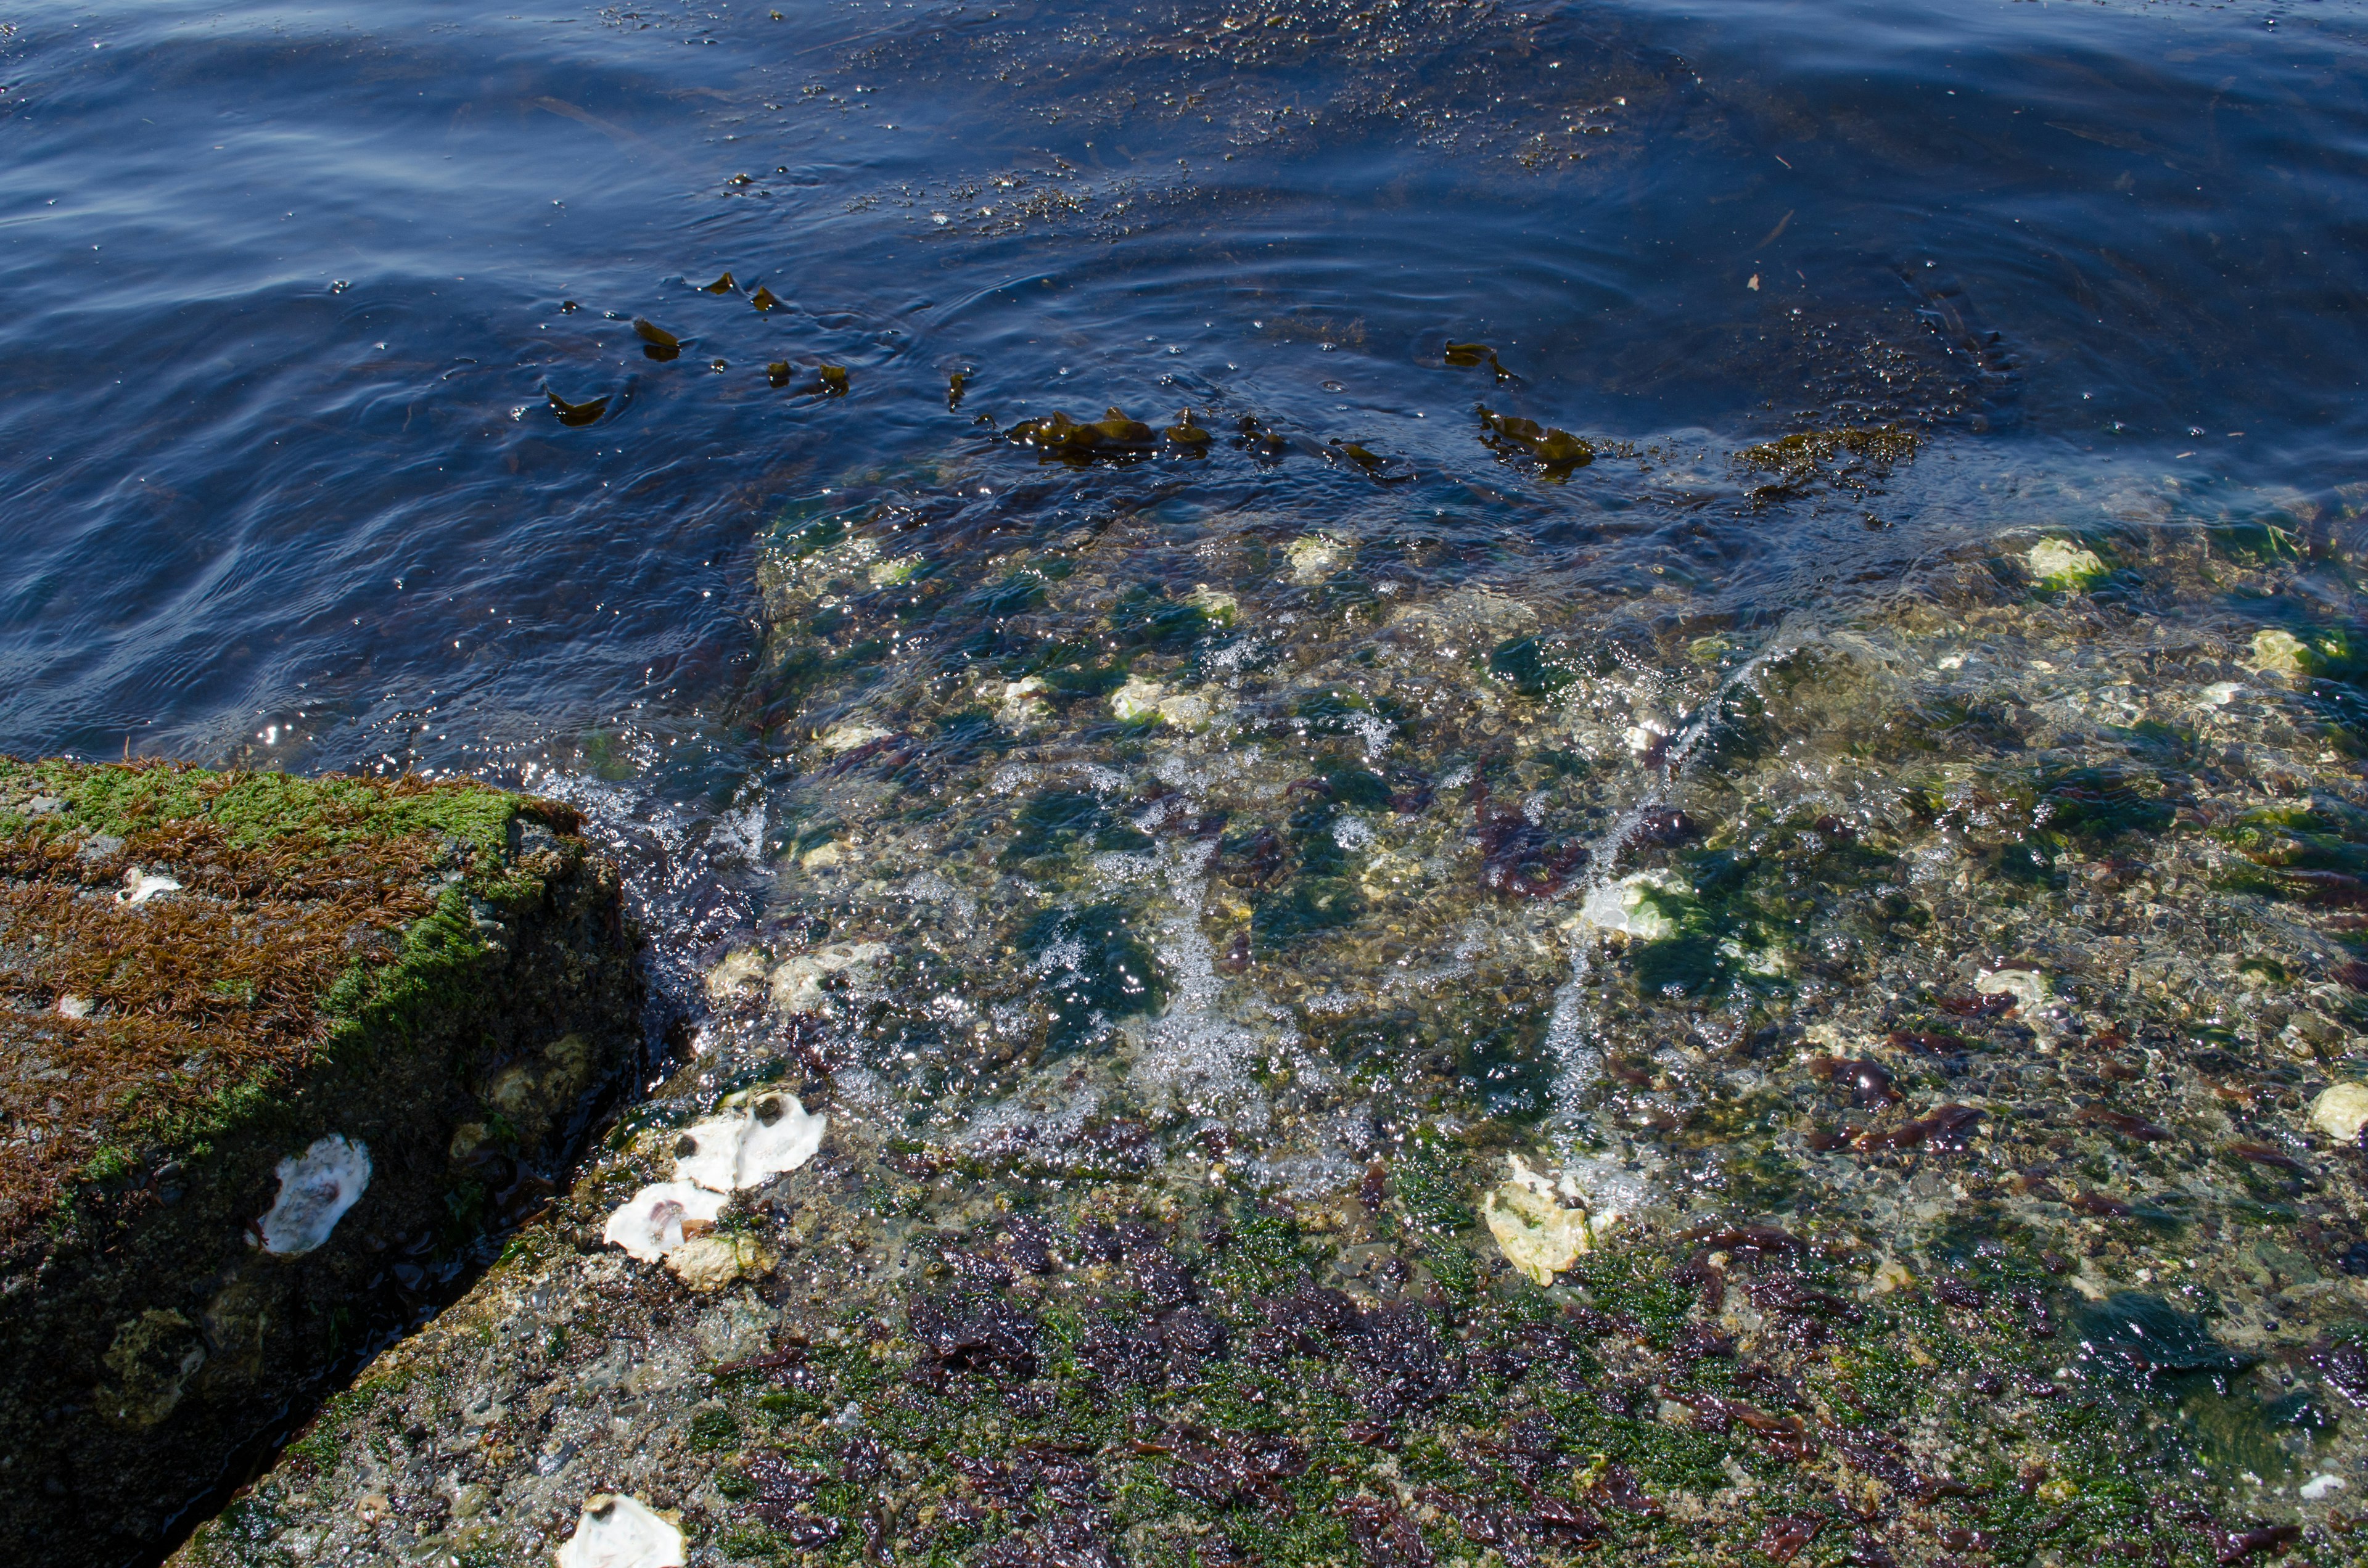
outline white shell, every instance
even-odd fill
[[[831,975],[849,971],[851,978],[860,979],[869,965],[887,955],[889,949],[879,943],[834,944],[796,955],[774,969],[769,981],[771,1002],[781,1011],[793,1014],[811,1010],[820,1006],[824,997],[822,982]]]
[[[643,1262],[656,1262],[712,1227],[726,1201],[723,1196],[687,1182],[668,1182],[643,1187],[607,1219],[603,1238]]]
[[[687,1286],[702,1292],[714,1292],[742,1278],[763,1275],[772,1267],[774,1261],[755,1241],[745,1235],[699,1235],[666,1255],[666,1264]]]
[[[556,1552],[558,1568],[683,1568],[685,1562],[682,1533],[676,1527],[634,1498],[621,1494],[595,1494],[587,1499],[575,1533]]]
[[[673,1178],[676,1182],[688,1182],[718,1193],[735,1189],[741,1143],[748,1118],[742,1114],[712,1118],[684,1130],[676,1140]]]
[[[755,1096],[750,1102],[747,1124],[741,1149],[736,1185],[748,1187],[803,1165],[818,1153],[829,1122],[825,1113],[807,1113],[799,1098],[783,1093]],[[777,1106],[780,1115],[768,1124],[764,1118],[768,1111]]]
[[[132,867],[125,874],[125,889],[116,895],[118,902],[136,906],[159,894],[181,891],[183,885],[170,875],[148,872],[138,867]]]
[[[686,1130],[677,1140],[674,1176],[677,1182],[689,1182],[720,1193],[758,1186],[774,1176],[801,1167],[817,1153],[829,1120],[825,1114],[808,1114],[795,1096],[775,1091],[753,1095],[746,1102]]]
[[[256,1222],[265,1252],[290,1256],[312,1251],[326,1240],[339,1220],[365,1192],[370,1179],[371,1166],[367,1145],[334,1133],[315,1141],[302,1155],[283,1159],[276,1168],[280,1188],[271,1210]]]

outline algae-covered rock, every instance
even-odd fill
[[[641,992],[613,870],[587,853],[571,810],[479,786],[0,760],[0,1443],[11,1477],[0,1494],[0,1535],[60,1568],[153,1559],[176,1518],[371,1336],[410,1321],[479,1258],[484,1238],[535,1201],[608,1086],[639,1050]]]
[[[2043,586],[2061,590],[2080,588],[2107,574],[2107,567],[2095,552],[2068,540],[2046,538],[2023,554],[2023,561],[2034,579]]]

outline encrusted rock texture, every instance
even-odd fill
[[[2131,1562],[2265,1562],[2305,1542],[2294,1516],[2245,1513],[2199,1482],[2192,1435],[2161,1419],[2159,1379],[2227,1401],[2225,1439],[2278,1458],[2277,1437],[2237,1412],[2251,1366],[2192,1315],[2135,1293],[2083,1303],[2038,1246],[1936,1245],[1913,1263],[1878,1257],[1838,1230],[1633,1222],[1540,1288],[1496,1256],[1467,1198],[1507,1166],[1426,1139],[1405,1149],[1334,1201],[1291,1204],[1197,1181],[1088,1181],[1014,1198],[854,1121],[834,1121],[822,1156],[727,1210],[722,1232],[741,1241],[739,1277],[634,1261],[599,1241],[602,1216],[666,1163],[672,1130],[627,1134],[455,1309],[379,1358],[265,1478],[183,1548],[181,1568],[350,1562],[542,1563],[585,1527],[579,1511],[622,1494],[678,1528],[685,1548],[634,1565],[806,1562],[1114,1568],[1119,1564],[1948,1563],[2063,1562],[2066,1543],[2101,1541]],[[2319,1345],[2330,1382],[2368,1388],[2357,1348]],[[2350,1536],[2321,1527],[2308,1536],[2308,1561],[2350,1562]]]
[[[613,869],[587,851],[572,811],[473,784],[211,772],[171,765],[0,761],[0,1538],[59,1568],[154,1561],[183,1519],[369,1346],[444,1300],[551,1185],[550,1175],[642,1045],[642,984]]]
[[[185,1563],[700,1564],[1263,1565],[2339,1563],[2362,1561],[2368,1462],[2368,609],[2357,598],[2362,498],[2044,491],[2021,476],[2012,529],[1938,556],[1838,624],[1756,631],[1684,569],[1551,590],[1549,548],[1466,569],[1427,531],[1345,509],[1309,528],[1250,508],[1131,514],[979,550],[975,512],[839,495],[783,516],[759,567],[777,631],[746,707],[784,766],[726,819],[745,868],[746,928],[702,926],[710,1010],[676,1070],[455,1311],[393,1349],[185,1550]],[[1841,466],[1910,460],[1882,431],[1830,431],[1737,454],[1752,506],[1863,492]]]

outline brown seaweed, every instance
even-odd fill
[[[546,388],[546,396],[552,410],[562,424],[571,427],[580,427],[597,422],[607,410],[609,401],[609,395],[605,394],[573,403]]]
[[[644,356],[654,360],[667,361],[679,358],[682,342],[677,335],[644,318],[635,317],[633,323],[635,333],[643,340]]]

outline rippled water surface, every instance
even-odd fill
[[[0,745],[275,767],[472,772],[583,801],[628,857],[693,1063],[712,1091],[786,1074],[928,1151],[1019,1181],[1164,1171],[1316,1199],[1420,1128],[1554,1158],[1596,1211],[1834,1219],[1886,1247],[1951,1220],[1906,1151],[1962,1145],[1970,1104],[1998,1131],[1955,1199],[2048,1236],[2154,1200],[2214,1236],[2206,1143],[2305,1151],[2309,1096],[2363,1066],[2362,699],[2368,17],[2356,6],[1351,3],[791,4],[461,14],[438,6],[20,8],[0,29],[2,518],[17,560],[0,588]],[[2292,1254],[2333,1290],[2359,1223],[2305,1207]],[[2110,1119],[2210,1116],[2191,1159]],[[2127,1284],[2138,1262],[2099,1241],[2095,1279]],[[2249,1275],[2244,1333],[2277,1328]]]

